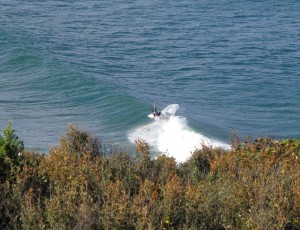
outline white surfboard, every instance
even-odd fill
[[[154,115],[152,114],[147,115],[148,117],[154,119]]]
[[[152,113],[146,116],[150,117],[148,118],[155,119],[159,119],[161,117],[159,116],[154,116]]]

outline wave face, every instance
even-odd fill
[[[203,145],[215,147],[221,147],[227,149],[231,148],[229,145],[205,136],[193,130],[189,126],[186,118],[182,116],[176,116],[176,112],[179,108],[179,104],[173,104],[168,106],[161,111],[162,115],[159,118],[155,119],[144,125],[142,125],[130,131],[128,135],[128,139],[133,143],[138,139],[146,140],[150,146],[161,153],[166,154],[175,158],[177,162],[183,162],[188,159],[193,151],[197,148],[201,148]]]

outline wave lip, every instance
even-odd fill
[[[128,138],[133,144],[136,139],[142,139],[148,142],[151,147],[157,150],[162,153],[165,153],[170,156],[175,158],[177,162],[184,162],[191,156],[193,151],[197,148],[201,148],[202,144],[214,147],[221,147],[227,149],[231,147],[226,144],[216,140],[207,137],[201,134],[196,132],[189,127],[186,118],[181,116],[176,116],[175,113],[179,108],[179,104],[173,104],[168,106],[161,111],[162,115],[161,119],[156,119],[145,125],[140,126],[130,131],[128,135]]]

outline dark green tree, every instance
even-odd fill
[[[11,168],[15,165],[19,165],[21,160],[22,151],[24,150],[24,145],[23,143],[15,133],[15,130],[11,128],[13,127],[11,125],[11,121],[8,121],[7,129],[3,128],[2,131],[2,136],[0,133],[0,178],[5,179],[10,173]]]

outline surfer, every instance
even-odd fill
[[[157,111],[155,103],[153,103],[152,112],[152,113],[154,117],[158,116],[162,115],[160,114],[162,113]]]

